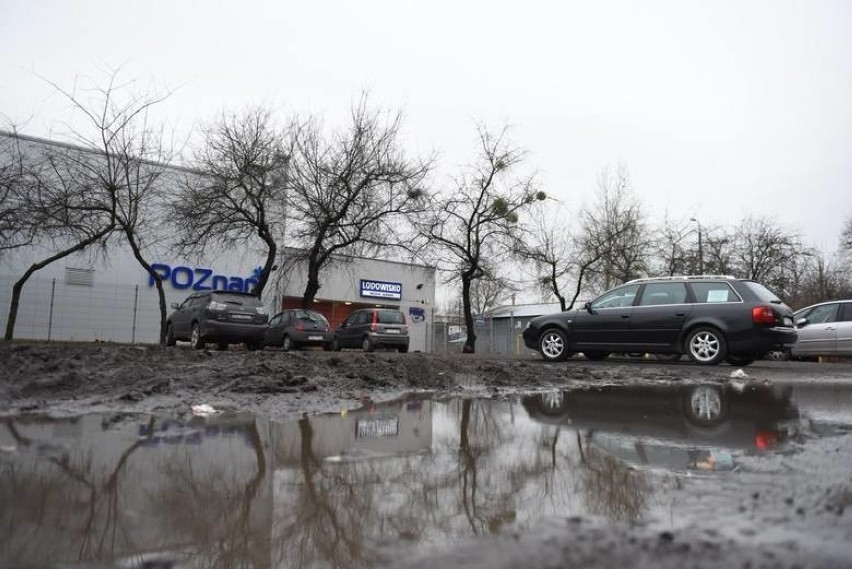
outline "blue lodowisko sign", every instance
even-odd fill
[[[364,297],[397,300],[401,300],[402,292],[402,283],[360,279],[360,296]]]

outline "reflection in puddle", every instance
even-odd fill
[[[137,561],[159,555],[192,558],[191,566],[232,567],[365,567],[376,563],[387,543],[416,553],[453,543],[468,536],[498,532],[509,523],[524,526],[551,515],[595,514],[622,521],[637,521],[674,507],[671,492],[681,477],[703,472],[737,469],[738,459],[776,449],[793,439],[802,440],[804,424],[792,390],[755,385],[739,391],[723,385],[685,387],[615,387],[533,394],[515,401],[410,399],[343,412],[276,421],[241,414],[191,418],[102,414],[62,419],[29,416],[3,419],[0,425],[0,522],[6,534],[0,544],[0,564]],[[849,409],[831,408],[831,430],[843,429]],[[821,430],[811,420],[806,433]]]

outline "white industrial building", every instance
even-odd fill
[[[24,286],[17,315],[15,339],[157,343],[160,319],[157,294],[153,280],[135,259],[128,247],[115,246],[103,251],[91,251],[66,257],[34,273]],[[334,327],[355,308],[379,305],[397,307],[405,313],[409,324],[412,351],[431,351],[433,315],[435,300],[435,268],[374,258],[338,256],[320,274],[321,287],[312,308],[324,313]],[[195,260],[177,257],[169,247],[167,238],[146,251],[147,258],[163,278],[167,305],[181,301],[194,291],[216,289],[251,291],[265,258],[265,250],[248,248]],[[304,265],[296,260],[295,249],[283,248],[262,298],[271,315],[282,308],[299,306],[306,282]],[[0,327],[5,330],[14,284],[32,263],[46,257],[44,249],[24,248],[0,255]],[[34,147],[57,143],[24,136],[25,143]],[[5,137],[20,136],[0,132]]]

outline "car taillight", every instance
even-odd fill
[[[775,324],[776,320],[774,312],[772,308],[768,306],[758,306],[753,308],[752,309],[752,319],[754,324]]]
[[[755,438],[755,445],[758,450],[767,450],[776,446],[778,442],[778,433],[774,431],[757,431]]]
[[[372,314],[371,331],[374,332],[378,332],[378,312],[374,311]]]

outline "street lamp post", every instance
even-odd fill
[[[697,224],[698,236],[698,248],[699,274],[703,274],[704,270],[703,255],[702,230],[700,222],[694,217],[689,219]]]

